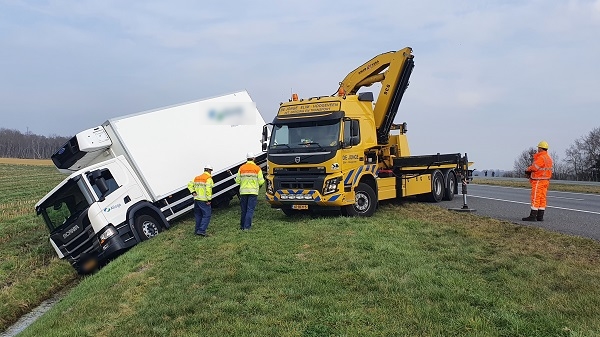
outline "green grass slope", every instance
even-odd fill
[[[600,336],[599,310],[600,306],[600,243],[467,214],[451,212],[429,204],[395,202],[383,204],[373,218],[309,217],[287,218],[261,201],[256,213],[253,230],[244,233],[238,230],[239,203],[215,212],[209,230],[210,238],[192,236],[193,219],[187,218],[156,238],[138,245],[94,275],[85,278],[67,296],[19,336],[44,336]]]

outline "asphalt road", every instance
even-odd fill
[[[600,194],[589,194],[553,191],[548,191],[548,203],[545,213],[543,222],[524,222],[521,218],[528,216],[530,211],[530,189],[486,185],[468,184],[467,207],[475,210],[474,214],[508,221],[524,225],[531,225],[566,234],[589,238],[600,241]],[[436,204],[445,208],[463,208],[463,195],[458,193],[452,201],[444,201]]]

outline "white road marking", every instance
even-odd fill
[[[564,197],[560,197],[547,195],[548,198],[560,199],[571,200],[580,201],[584,201],[585,199],[574,198]]]
[[[526,205],[530,205],[530,203],[528,202],[524,202],[509,200],[493,198],[480,196],[472,195],[468,195],[471,197],[479,198],[484,199],[514,203],[522,204]],[[579,212],[594,214],[600,215],[600,212],[598,212],[583,210],[574,209],[561,207],[551,206],[546,206],[546,208],[551,208],[565,210]]]

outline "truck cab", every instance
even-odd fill
[[[343,98],[339,97],[318,97],[296,102],[292,105],[282,106],[272,124],[272,132],[268,146],[269,170],[267,177],[267,198],[270,203],[281,206],[284,212],[292,213],[296,210],[308,209],[310,204],[310,210],[340,208],[354,198],[349,188],[352,184],[351,174],[363,169],[369,171],[376,162],[371,162],[371,167],[365,165],[361,147],[377,144],[372,115],[361,112],[372,108],[372,95],[362,95]],[[295,203],[288,209],[285,205],[289,203]]]
[[[156,235],[169,224],[160,212],[149,212],[144,206],[149,198],[144,192],[126,160],[121,156],[73,173],[36,204],[36,211],[44,220],[50,232],[50,242],[60,258],[66,258],[80,274],[84,274],[92,271],[104,262],[118,255],[139,242]],[[145,208],[144,218],[137,214],[135,210]]]

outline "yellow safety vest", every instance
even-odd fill
[[[195,177],[194,180],[188,183],[188,189],[191,193],[196,192],[195,200],[206,201],[210,201],[212,198],[212,189],[214,185],[211,175],[207,172],[200,175]]]
[[[248,161],[240,167],[236,176],[235,182],[240,185],[239,193],[242,195],[250,195],[248,194],[258,195],[259,189],[265,182],[262,171],[259,166],[252,161]]]

